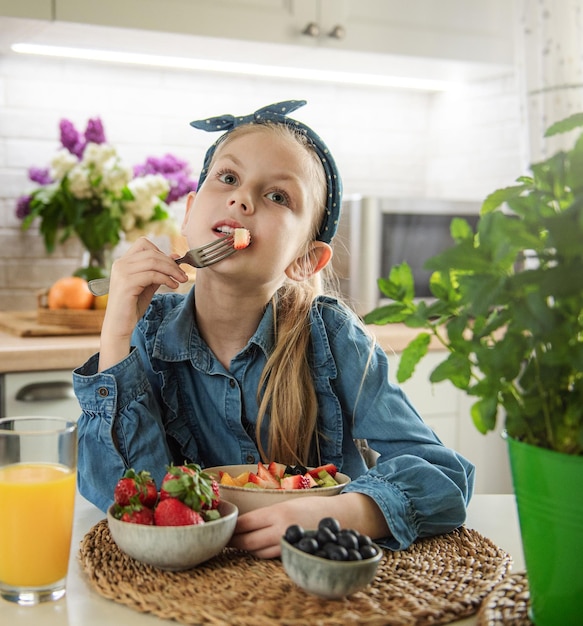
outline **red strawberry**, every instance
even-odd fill
[[[312,488],[320,486],[319,485],[319,483],[311,476],[309,472],[305,474],[304,475],[304,476],[307,480],[309,484],[307,488]]]
[[[265,488],[280,489],[280,480],[271,474],[268,468],[261,462],[258,462],[257,477],[266,483]]]
[[[210,508],[207,503],[203,503],[201,507],[203,511],[204,510],[214,510],[218,508],[220,501],[220,495],[219,484],[213,477],[211,480],[211,486],[213,494],[212,503],[211,501]]]
[[[318,478],[320,471],[326,471],[333,478],[337,472],[337,468],[333,463],[329,463],[324,465],[320,466],[309,471],[309,474],[314,478]]]
[[[219,500],[219,488],[215,479],[205,472],[196,464],[186,464],[179,466],[169,466],[161,485],[160,494],[161,501],[170,498],[178,499],[194,510],[199,511],[218,508]]]
[[[204,520],[201,515],[179,500],[175,498],[169,497],[159,503],[154,512],[154,523],[158,526],[179,526],[203,524]]]
[[[257,474],[251,472],[248,478],[248,482],[258,486],[259,487],[265,489],[280,489],[281,487],[279,482],[273,477],[269,474],[269,479],[262,478]]]
[[[233,245],[234,249],[238,250],[246,248],[250,245],[250,233],[247,229],[243,228],[236,228],[234,231],[234,241]]]
[[[303,475],[297,474],[298,475],[286,476],[281,480],[281,489],[310,489],[310,481],[307,477]]]
[[[148,471],[135,472],[133,469],[128,469],[123,476],[118,482],[114,490],[114,501],[121,506],[127,506],[132,503],[139,502],[145,506],[150,508],[154,508],[157,498],[157,491],[155,483]]]
[[[150,508],[138,503],[133,503],[126,506],[115,505],[113,513],[116,518],[124,522],[146,525],[154,525],[154,511]]]
[[[285,473],[286,465],[273,461],[269,463],[268,468],[270,474],[279,479],[283,478]]]

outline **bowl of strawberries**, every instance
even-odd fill
[[[196,464],[186,464],[179,466],[168,466],[159,490],[148,471],[127,470],[117,483],[114,492],[114,504],[109,507],[107,514],[108,525],[112,538],[121,550],[136,560],[162,569],[177,571],[189,569],[214,557],[224,549],[233,534],[238,516],[238,506],[221,498],[217,481]]]
[[[329,463],[318,467],[309,468],[299,465],[291,466],[273,461],[268,463],[260,462],[256,465],[231,465],[211,467],[204,471],[216,479],[219,485],[219,496],[236,505],[241,514],[286,500],[314,496],[333,496],[339,494],[350,481],[348,476],[339,472],[334,464]]]

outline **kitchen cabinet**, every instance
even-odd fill
[[[54,0],[54,11],[47,13],[51,0],[22,0],[15,9],[11,0],[0,0],[0,15],[16,15],[102,26],[127,28],[164,33],[171,33],[254,42],[282,44],[310,48],[454,59],[465,62],[508,63],[514,58],[510,34],[512,12],[506,0],[491,0],[487,3],[469,3],[464,0],[417,0],[405,3],[400,0],[221,0],[83,0]]]
[[[0,375],[0,416],[57,416],[76,421],[81,414],[81,410],[73,391],[71,370],[56,370],[52,371],[20,372]]]
[[[48,20],[53,19],[53,0],[0,0],[0,15],[8,17]]]

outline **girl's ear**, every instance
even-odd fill
[[[184,217],[181,228],[181,234],[186,237],[185,230],[187,223],[189,219],[189,215],[195,199],[196,195],[196,191],[192,191],[188,193],[186,200],[186,208]]]
[[[289,279],[300,282],[309,278],[326,267],[332,258],[333,252],[331,246],[325,242],[317,241],[311,242],[309,251],[305,254],[295,259],[288,267],[285,272]]]

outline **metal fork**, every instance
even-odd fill
[[[203,268],[214,264],[228,257],[237,251],[233,246],[234,240],[233,234],[228,234],[215,241],[197,248],[191,249],[183,256],[174,260],[178,264],[185,263],[197,268]],[[109,278],[101,278],[89,281],[89,289],[95,296],[99,296],[107,294],[109,290]]]

